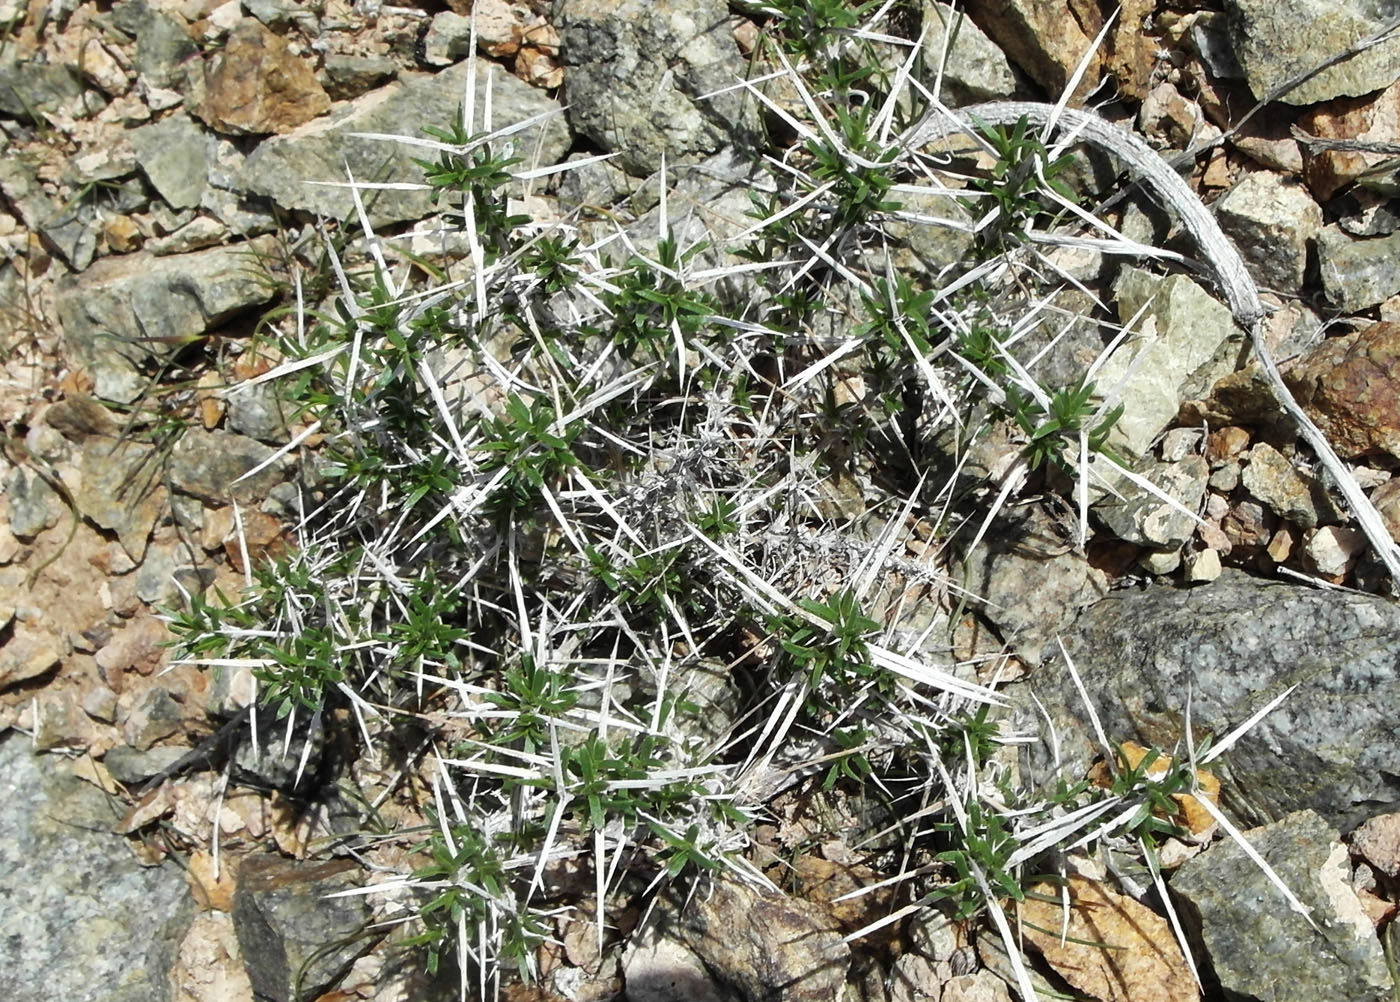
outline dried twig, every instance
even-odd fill
[[[1375,552],[1389,570],[1393,584],[1400,583],[1400,549],[1392,539],[1377,511],[1323,434],[1294,399],[1284,382],[1265,339],[1263,321],[1267,312],[1259,296],[1258,289],[1237,249],[1225,236],[1212,215],[1176,172],[1143,140],[1092,113],[1033,102],[992,102],[955,110],[944,109],[927,117],[903,136],[903,146],[912,150],[954,133],[973,133],[981,125],[1011,125],[1023,119],[1037,127],[1053,127],[1123,161],[1129,173],[1150,191],[1163,206],[1174,212],[1201,252],[1201,256],[1224,297],[1238,325],[1250,335],[1255,353],[1279,403],[1337,484]]]

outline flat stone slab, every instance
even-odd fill
[[[1395,694],[1400,685],[1400,607],[1379,597],[1327,591],[1227,570],[1214,583],[1187,589],[1163,586],[1117,592],[1089,608],[1062,638],[1110,742],[1134,741],[1172,753],[1184,739],[1188,696],[1194,737],[1224,736],[1293,685],[1293,693],[1210,767],[1222,777],[1224,805],[1249,824],[1268,822],[1298,810],[1312,809],[1343,832],[1400,799],[1400,742],[1395,741]],[[1070,781],[1083,776],[1092,758],[1101,753],[1064,658],[1057,655],[1007,693],[1017,699],[1016,723],[1020,732],[1041,735],[1025,752],[1034,781],[1053,783],[1056,771],[1044,721],[1029,696],[1033,691],[1054,724],[1062,763],[1057,773]]]

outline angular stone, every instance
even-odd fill
[[[113,779],[129,786],[134,786],[158,774],[165,768],[176,762],[189,751],[188,747],[166,746],[155,747],[142,751],[127,745],[118,745],[107,752],[103,761]]]
[[[424,62],[433,67],[444,67],[461,60],[470,54],[472,19],[449,11],[443,11],[434,15],[423,41]]]
[[[423,170],[412,158],[423,158],[423,150],[383,141],[358,138],[353,133],[397,134],[421,139],[425,127],[443,128],[458,116],[466,82],[466,61],[436,74],[402,74],[398,80],[288,134],[264,141],[247,159],[242,182],[250,192],[271,198],[283,207],[343,220],[354,213],[354,200],[349,190],[310,184],[315,181],[345,182],[347,166],[357,181],[422,182]],[[560,108],[558,103],[482,60],[477,65],[478,102],[488,84],[492,88],[493,120],[497,129]],[[549,165],[561,160],[571,142],[565,121],[559,117],[547,119],[508,139],[509,146],[529,164]],[[434,194],[420,191],[380,191],[365,206],[373,225],[426,217],[433,211]]]
[[[145,389],[146,379],[137,368],[154,357],[177,348],[246,309],[268,301],[274,293],[259,262],[272,257],[272,238],[258,238],[245,244],[162,258],[139,254],[101,259],[81,275],[61,277],[57,286],[57,312],[71,356],[91,371],[97,397],[122,403],[132,402]]]
[[[59,666],[61,657],[52,645],[52,637],[34,630],[25,624],[17,624],[8,640],[0,648],[0,692],[15,685],[41,677]]]
[[[1320,274],[1324,293],[1329,302],[1345,313],[1356,313],[1379,304],[1400,292],[1400,232],[1368,239],[1355,239],[1336,224],[1331,224],[1320,231],[1316,240]]]
[[[20,465],[11,469],[4,482],[4,491],[9,503],[9,528],[14,535],[23,539],[30,539],[57,523],[64,509],[64,501],[41,475]]]
[[[1229,0],[1225,3],[1236,53],[1254,97],[1263,101],[1282,83],[1316,67],[1323,58],[1349,50],[1355,43],[1376,33],[1383,25],[1361,0]],[[1387,87],[1400,76],[1400,37],[1393,37],[1324,70],[1277,98],[1285,104],[1303,106],[1344,96],[1357,97]]]
[[[166,665],[170,658],[169,645],[173,637],[165,622],[148,613],[135,617],[113,635],[95,655],[96,663],[106,677],[113,678],[129,671],[144,676],[151,675]]]
[[[1065,889],[1048,884],[1037,885],[1019,907],[1023,934],[1053,969],[1078,990],[1105,1002],[1191,1002],[1201,995],[1166,919],[1142,904],[1109,888],[1102,882],[1071,873]],[[1061,893],[1069,895],[1067,928],[1060,901]]]
[[[1268,825],[1243,832],[1244,837],[1311,914],[1312,924],[1291,908],[1279,890],[1233,839],[1223,839],[1205,852],[1183,864],[1169,885],[1187,920],[1198,931],[1218,980],[1228,997],[1255,999],[1346,999],[1350,1002],[1380,1002],[1391,997],[1392,987],[1379,941],[1351,886],[1347,854],[1330,825],[1312,811],[1298,811]]]
[[[819,906],[776,893],[758,891],[731,878],[718,877],[706,895],[693,897],[676,918],[674,935],[701,959],[706,967],[746,999],[774,1002],[826,1002],[841,995],[851,951],[842,940],[837,921]]]
[[[1222,801],[1248,822],[1269,820],[1308,807],[1342,829],[1349,829],[1375,812],[1373,805],[1400,802],[1400,748],[1393,739],[1394,716],[1390,695],[1400,683],[1400,610],[1386,600],[1368,595],[1326,592],[1227,570],[1213,583],[1188,589],[1159,586],[1115,593],[1088,610],[1063,638],[1107,736],[1169,751],[1183,741],[1187,694],[1196,739],[1227,734],[1293,683],[1299,688],[1241,738],[1222,760]],[[1038,783],[1083,774],[1098,751],[1088,716],[1062,659],[1054,658],[1013,688],[1017,723],[1029,733],[1047,733],[1028,693],[1035,692],[1054,724],[1061,764],[1057,769],[1047,738],[1025,749],[1026,774]]]
[[[146,751],[156,742],[177,733],[184,723],[180,704],[165,687],[155,686],[147,690],[128,710],[120,723],[122,734],[127,744],[139,751]]]
[[[1400,135],[1400,81],[1378,94],[1360,98],[1342,98],[1308,109],[1299,117],[1298,126],[1306,134],[1327,140],[1393,143]],[[1342,188],[1361,177],[1366,171],[1386,161],[1389,155],[1351,150],[1327,149],[1325,145],[1314,148],[1305,144],[1304,178],[1318,199],[1325,201]]]
[[[1400,813],[1387,813],[1369,819],[1354,831],[1351,837],[1352,850],[1378,871],[1392,878],[1400,877]]]
[[[112,798],[97,787],[78,778],[53,757],[33,755],[28,738],[11,730],[0,742],[0,834],[0,943],[5,943],[2,983],[15,999],[102,1000],[106,1002],[146,1002],[170,997],[169,969],[194,909],[182,871],[176,866],[141,866],[123,837],[112,834]]]
[[[150,534],[165,507],[160,488],[160,460],[154,447],[131,441],[92,441],[79,454],[80,479],[74,490],[74,499],[83,515],[101,527],[116,532],[123,549],[137,564],[143,559]]]
[[[565,83],[569,120],[574,130],[606,151],[619,153],[618,163],[636,176],[646,176],[659,168],[664,156],[669,163],[697,160],[746,135],[755,135],[758,124],[754,102],[737,89],[721,94],[743,76],[743,64],[730,32],[728,5],[721,0],[575,0],[561,6],[557,23],[566,69]]]
[[[136,153],[141,169],[161,197],[171,206],[178,209],[199,207],[207,182],[207,162],[212,155],[213,137],[207,133],[187,114],[173,114],[156,123],[129,132],[129,139]]]
[[[1094,506],[1095,513],[1118,538],[1139,545],[1168,550],[1178,549],[1194,534],[1197,523],[1183,511],[1165,502],[1156,495],[1127,483],[1119,492],[1129,495],[1126,499],[1103,502]],[[1196,511],[1203,497],[1209,473],[1207,464],[1201,456],[1189,456],[1177,463],[1155,463],[1142,473],[1145,478],[1189,511]]]
[[[1062,546],[1055,528],[1043,513],[1029,509],[1007,518],[966,559],[965,588],[985,602],[981,612],[995,627],[1005,641],[1015,646],[1019,657],[1031,664],[1039,663],[1043,648],[1059,631],[1071,623],[1079,610],[1099,600],[1108,590],[1107,577],[1083,557]]]
[[[82,94],[82,84],[74,68],[65,64],[44,63],[35,58],[21,58],[17,51],[18,47],[12,44],[0,53],[0,113],[37,124],[44,124],[41,117],[36,123],[33,116],[56,111],[66,102]]]
[[[1249,463],[1243,469],[1241,480],[1247,490],[1280,517],[1305,529],[1314,527],[1323,522],[1332,522],[1341,520],[1341,512],[1329,496],[1324,486],[1314,478],[1306,477],[1285,457],[1270,445],[1262,442],[1255,445],[1250,453]]]
[[[935,69],[942,65],[943,100],[953,106],[980,101],[1010,98],[1016,91],[1016,79],[1005,54],[965,13],[939,0],[925,0],[923,7],[925,36],[924,49],[928,80],[933,80]],[[955,32],[953,36],[944,62],[944,50],[948,35]]]
[[[1091,51],[1093,37],[1102,26],[1102,15],[1096,5],[1080,0],[1067,5],[1038,3],[1033,0],[991,0],[971,6],[967,11],[978,25],[1005,53],[1007,57],[1050,93],[1058,97],[1063,91],[1079,62],[1088,55],[1088,68],[1074,96],[1074,104],[1082,103],[1100,80],[1102,53]]]
[[[97,247],[98,215],[96,208],[88,202],[74,202],[62,207],[46,219],[39,229],[49,245],[76,271],[85,270],[93,260]]]
[[[1311,530],[1304,534],[1303,549],[1307,567],[1317,574],[1338,582],[1348,574],[1368,549],[1368,542],[1362,530],[1339,526],[1326,526]]]
[[[1126,339],[1096,372],[1095,384],[1103,392],[1114,392],[1126,409],[1110,435],[1110,444],[1137,456],[1145,453],[1154,439],[1176,419],[1182,398],[1193,383],[1207,386],[1233,368],[1233,358],[1222,357],[1222,348],[1241,335],[1228,309],[1190,279],[1178,274],[1164,279],[1137,268],[1125,268],[1115,286],[1119,319],[1126,324],[1146,305],[1137,325],[1137,333]]]
[[[197,68],[199,51],[183,20],[158,8],[147,0],[129,0],[115,6],[112,13],[114,26],[136,39],[135,69],[149,88],[177,88],[186,83],[190,70]]]
[[[333,100],[341,100],[357,97],[375,88],[397,74],[399,66],[390,58],[379,56],[358,56],[332,53],[325,56],[323,67],[326,91]]]
[[[228,432],[191,429],[184,434],[171,450],[168,471],[172,486],[177,491],[217,504],[227,503],[231,498],[245,502],[266,493],[269,487],[282,479],[281,467],[275,463],[237,485],[233,482],[271,457],[275,450],[250,438]]]
[[[287,133],[325,113],[330,107],[330,99],[315,76],[309,62],[289,52],[286,41],[253,19],[242,19],[230,34],[224,47],[206,68],[205,99],[196,113],[215,130],[229,135]]]
[[[982,970],[971,974],[954,976],[943,984],[940,998],[941,1002],[1011,1002],[1012,997],[1005,982],[990,971]],[[915,996],[919,1002],[930,995]]]
[[[363,896],[326,897],[335,892],[358,887],[358,867],[351,861],[306,862],[290,861],[270,853],[245,856],[240,865],[232,915],[247,974],[257,996],[270,1002],[291,1002],[299,998],[316,997],[344,976],[356,958],[372,946],[374,940],[361,935],[370,912]]]
[[[1302,288],[1307,267],[1309,243],[1323,227],[1322,211],[1302,187],[1288,184],[1276,173],[1260,171],[1248,174],[1217,203],[1216,210],[1222,226],[1251,265],[1261,285],[1281,292],[1296,293]]]
[[[1376,323],[1358,332],[1325,341],[1291,368],[1285,379],[1295,398],[1318,424],[1338,453],[1347,459],[1380,452],[1400,459],[1400,323]]]

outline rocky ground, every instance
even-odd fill
[[[618,154],[518,192],[512,208],[599,234],[682,213],[721,245],[748,226],[745,151],[783,131],[726,87],[766,70],[763,34],[801,5],[659,0],[475,0],[408,7],[363,3],[0,0],[0,304],[4,498],[0,505],[0,931],[0,987],[15,997],[122,1000],[453,999],[464,988],[371,921],[408,917],[409,899],[352,893],[422,863],[393,833],[420,823],[435,782],[421,755],[443,721],[428,714],[381,760],[358,757],[352,712],[308,734],[263,723],[262,745],[231,738],[252,698],[248,671],[179,661],[166,615],[196,595],[239,595],[256,567],[298,550],[306,507],[326,497],[314,469],[325,431],[265,374],[282,362],[268,334],[296,331],[298,302],[323,308],[338,288],[325,244],[356,254],[345,235],[365,223],[412,254],[468,260],[470,248],[424,190],[382,189],[359,205],[344,181],[419,179],[413,151],[365,136],[448,127],[466,90],[489,85],[495,124],[544,116],[514,138],[532,166]],[[1104,857],[1067,863],[1068,911],[1030,895],[1017,914],[1031,974],[1021,974],[985,921],[917,907],[875,934],[846,938],[908,904],[897,890],[841,898],[886,876],[856,845],[862,799],[833,800],[827,826],[814,825],[797,791],[773,797],[747,857],[757,872],[784,858],[783,895],[726,877],[661,892],[626,887],[604,940],[588,912],[593,875],[569,864],[550,874],[568,900],[534,955],[538,983],[505,985],[509,998],[997,1000],[1036,990],[1120,1002],[1203,997],[1385,999],[1395,990],[1391,927],[1400,859],[1400,754],[1393,725],[1400,622],[1385,567],[1276,403],[1229,312],[1206,284],[1094,258],[1069,263],[1068,312],[1110,312],[1138,333],[1097,372],[1125,404],[1114,443],[1159,490],[1096,503],[1092,538],[1075,545],[1072,491],[1028,491],[972,550],[939,564],[975,597],[959,642],[968,658],[997,655],[1000,677],[1029,787],[1090,776],[1102,737],[1170,750],[1180,746],[1186,705],[1195,730],[1222,739],[1288,689],[1290,696],[1209,768],[1223,809],[1312,916],[1300,917],[1253,861],[1207,817],[1171,858],[1171,917],[1145,871]],[[1106,4],[970,3],[940,78],[945,102],[1072,97],[1142,135],[1174,162],[1240,249],[1273,310],[1268,331],[1292,392],[1326,434],[1394,537],[1400,541],[1400,181],[1400,39],[1381,36],[1385,5],[1321,0],[1127,3],[1110,24]],[[930,535],[913,515],[890,563],[893,594],[914,588]],[[890,23],[941,53],[947,7],[904,3]],[[1105,348],[1102,329],[1071,325],[1047,364],[1080,370]],[[1167,222],[1137,208],[1114,217],[1134,240],[1177,247]],[[970,462],[990,472],[1016,454],[1015,428],[992,434]],[[907,241],[921,261],[956,262],[966,246],[928,235]],[[937,617],[891,601],[889,620],[917,634]],[[340,781],[352,758],[358,788],[386,791],[367,813]],[[1202,990],[1168,926],[1178,913],[1188,929]],[[870,532],[834,546],[885,546]],[[1084,719],[1081,686],[1101,720]]]

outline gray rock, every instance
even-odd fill
[[[1322,228],[1316,239],[1320,276],[1327,300],[1345,313],[1358,312],[1380,303],[1400,292],[1400,232],[1372,239],[1355,239],[1336,224]]]
[[[1125,324],[1147,305],[1136,326],[1138,333],[1125,340],[1096,372],[1095,383],[1100,393],[1111,394],[1126,406],[1110,437],[1110,444],[1142,456],[1154,440],[1175,420],[1182,400],[1190,396],[1193,385],[1207,386],[1233,369],[1233,353],[1224,349],[1241,336],[1228,309],[1188,277],[1176,275],[1163,279],[1139,268],[1125,268],[1115,284],[1119,320]]]
[[[1163,586],[1116,593],[1086,611],[1063,638],[1110,741],[1134,740],[1169,752],[1183,740],[1188,690],[1195,737],[1224,736],[1291,685],[1299,687],[1211,767],[1221,769],[1226,805],[1249,823],[1261,823],[1300,809],[1311,808],[1344,831],[1400,799],[1400,748],[1393,739],[1393,693],[1400,682],[1400,610],[1385,600],[1368,595],[1331,593],[1276,581],[1260,580],[1228,568],[1215,583],[1187,590]],[[1035,734],[1046,731],[1029,695],[1038,696],[1053,722],[1063,765],[1055,770],[1048,736],[1026,748],[1026,774],[1041,784],[1083,776],[1097,750],[1085,710],[1062,659],[1056,658],[1041,666],[1026,683],[1014,685],[1018,725]]]
[[[1307,266],[1309,242],[1322,230],[1322,211],[1303,187],[1286,183],[1277,173],[1261,171],[1248,174],[1217,203],[1216,208],[1221,225],[1254,269],[1257,280],[1264,286],[1283,292],[1297,293],[1303,285]]]
[[[317,18],[314,10],[297,0],[242,0],[243,8],[269,28],[276,29],[284,28],[293,23],[300,22],[302,28],[310,35],[314,37],[318,32]]]
[[[275,450],[248,437],[228,432],[193,429],[186,432],[171,450],[168,471],[173,489],[211,503],[222,504],[232,499],[247,502],[263,495],[274,484],[283,479],[281,467],[276,463],[236,485],[234,481],[267,460]]]
[[[428,159],[423,150],[383,141],[355,138],[352,133],[398,134],[422,139],[425,127],[446,128],[457,118],[465,88],[467,65],[465,61],[438,74],[403,74],[399,79],[289,133],[263,142],[247,159],[242,182],[251,193],[271,198],[283,207],[343,219],[354,213],[354,201],[349,190],[310,184],[317,181],[345,182],[347,165],[357,181],[422,182],[423,171],[412,158]],[[497,128],[561,108],[558,103],[482,59],[478,65],[478,102],[490,79],[494,123]],[[508,140],[527,163],[552,164],[561,160],[571,142],[563,116],[554,116]],[[364,197],[371,222],[376,225],[425,217],[433,211],[433,195],[428,192],[383,191]]]
[[[1240,65],[1229,37],[1227,19],[1223,13],[1212,11],[1200,11],[1186,34],[1186,39],[1191,51],[1201,60],[1212,76],[1222,80],[1244,80],[1244,70]]]
[[[11,44],[0,55],[0,114],[44,125],[42,117],[35,121],[34,116],[56,111],[67,101],[78,97],[82,92],[82,84],[74,68],[61,64],[41,63],[32,58],[22,60],[17,53],[18,46]]]
[[[1229,998],[1268,1000],[1303,999],[1345,999],[1351,1002],[1377,1002],[1391,997],[1392,989],[1380,943],[1351,885],[1348,853],[1328,824],[1311,811],[1299,811],[1269,825],[1244,832],[1245,837],[1293,893],[1311,912],[1314,927],[1291,908],[1279,890],[1232,839],[1222,839],[1206,852],[1184,863],[1171,882],[1171,892],[1182,903],[1186,920],[1196,928],[1222,987]]]
[[[0,190],[18,215],[19,219],[31,230],[39,228],[55,211],[53,204],[44,192],[35,171],[26,158],[19,155],[8,154],[0,160]]]
[[[942,67],[942,99],[951,106],[1012,97],[1017,89],[1016,77],[1005,54],[971,19],[951,5],[934,0],[925,0],[923,6],[925,63],[928,68],[926,82],[931,84],[941,63]],[[944,61],[945,44],[948,57]]]
[[[141,169],[155,189],[168,204],[178,209],[199,207],[207,182],[208,164],[215,138],[187,114],[176,113],[158,122],[130,131],[129,137]]]
[[[325,56],[322,69],[323,85],[332,99],[341,100],[356,97],[376,87],[397,74],[398,64],[386,56],[357,56],[332,53]]]
[[[137,40],[133,67],[147,85],[165,89],[176,88],[187,81],[190,72],[199,68],[198,48],[182,21],[152,6],[145,0],[128,0],[113,7],[113,25]]]
[[[675,937],[692,951],[715,976],[743,1002],[825,1002],[840,996],[850,961],[850,948],[842,941],[838,923],[831,914],[813,903],[757,890],[726,877],[717,877],[706,893],[695,895],[683,909],[677,900],[669,898],[656,906],[672,912]]]
[[[273,721],[272,714],[259,714],[257,725],[259,729],[257,745],[250,739],[238,742],[233,760],[241,779],[252,782],[261,787],[288,791],[304,787],[308,777],[315,774],[321,763],[326,746],[326,730],[319,719],[306,721],[303,714],[298,717],[290,742],[286,738],[285,721]]]
[[[1162,550],[1177,550],[1193,536],[1197,524],[1182,511],[1166,503],[1156,495],[1129,483],[1119,489],[1127,497],[1094,506],[1095,513],[1118,538],[1140,545]],[[1209,473],[1208,465],[1202,457],[1193,455],[1174,463],[1154,463],[1141,473],[1149,481],[1190,511],[1197,510],[1204,495]]]
[[[1252,94],[1261,101],[1283,82],[1314,68],[1325,58],[1348,50],[1354,43],[1377,32],[1383,23],[1356,0],[1228,0],[1225,4],[1235,51]],[[1319,73],[1279,98],[1284,103],[1300,107],[1341,97],[1358,97],[1387,87],[1400,76],[1400,38],[1393,37]]]
[[[1005,641],[1014,645],[1020,657],[1032,664],[1040,660],[1042,648],[1073,621],[1079,610],[1101,598],[1107,591],[1107,578],[1067,545],[1064,527],[1056,526],[1040,507],[1025,507],[1003,516],[1003,520],[965,560],[966,573],[958,583],[982,600],[982,613],[995,627]]]
[[[966,260],[975,239],[971,233],[944,222],[967,224],[974,222],[970,213],[953,194],[925,193],[906,193],[899,196],[901,208],[890,215],[883,225],[884,232],[893,240],[908,247],[922,267],[931,275],[940,275],[949,264]]]
[[[271,383],[260,383],[255,385],[237,387],[227,395],[227,422],[230,430],[265,442],[281,444],[289,440],[289,435],[283,403],[278,394],[278,387]]]
[[[180,705],[166,688],[153,685],[137,702],[120,722],[123,738],[135,750],[145,752],[158,741],[177,733],[184,723]]]
[[[686,265],[696,271],[727,267],[741,262],[733,252],[735,237],[755,221],[744,214],[753,208],[748,196],[753,187],[771,182],[771,175],[733,150],[725,150],[699,164],[668,165],[667,178],[674,186],[667,198],[667,216],[670,231],[682,250],[699,248]],[[653,254],[658,241],[660,210],[659,203],[628,228],[628,241],[642,254]],[[748,304],[752,299],[753,279],[739,274],[710,284],[707,288],[726,302]],[[643,202],[650,201],[659,189],[658,177],[647,182],[640,193]]]
[[[1319,481],[1311,477],[1306,477],[1285,457],[1270,445],[1260,442],[1251,449],[1248,464],[1242,471],[1241,480],[1246,489],[1279,516],[1306,529],[1325,523],[1342,521],[1342,513]]]
[[[44,478],[23,466],[14,466],[5,479],[5,494],[9,502],[9,526],[12,533],[22,539],[31,539],[58,522],[64,510],[64,501]]]
[[[699,957],[686,946],[660,931],[658,923],[652,922],[630,940],[622,962],[627,1002],[737,1002],[737,997],[717,984]]]
[[[47,218],[39,228],[41,233],[51,247],[76,271],[83,271],[90,265],[96,253],[100,224],[97,211],[90,201],[86,199],[69,203]]]
[[[92,371],[96,396],[121,403],[130,403],[144,390],[146,382],[138,368],[159,354],[183,344],[249,308],[268,301],[274,293],[257,261],[271,253],[271,238],[259,238],[242,245],[162,258],[143,253],[101,259],[80,276],[66,276],[57,283],[57,312],[71,356]]]
[[[428,65],[438,67],[446,66],[465,58],[471,51],[472,19],[449,10],[435,14],[423,39],[423,59]]]
[[[621,165],[639,177],[659,169],[663,154],[669,163],[702,158],[745,135],[757,135],[758,122],[754,102],[739,89],[713,97],[704,97],[733,85],[744,75],[744,65],[732,37],[727,4],[720,0],[574,0],[559,7],[556,26],[561,34],[570,125],[604,150],[619,153]]]
[[[246,856],[240,864],[238,885],[234,896],[233,921],[247,973],[257,998],[277,1002],[316,997],[343,977],[355,959],[372,946],[376,937],[363,935],[370,911],[362,896],[331,898],[326,895],[358,886],[358,868],[348,860],[321,862],[290,861],[269,853]]]
[[[218,138],[213,145],[207,165],[207,184],[202,192],[200,207],[219,219],[233,233],[243,236],[251,236],[274,231],[278,225],[266,199],[256,196],[250,196],[242,189],[242,177],[246,158],[231,141]]]
[[[184,599],[182,591],[199,596],[212,580],[214,572],[212,567],[200,567],[193,563],[197,551],[177,535],[170,526],[157,531],[134,578],[134,585],[137,596],[144,602],[156,608],[178,607]]]
[[[150,534],[165,507],[160,488],[160,459],[154,447],[133,441],[106,441],[90,441],[79,453],[80,478],[74,488],[74,500],[83,515],[102,528],[114,531],[127,555],[138,564],[144,557]]]
[[[167,973],[194,912],[183,872],[176,866],[144,867],[136,860],[122,836],[109,834],[115,819],[109,798],[94,786],[74,778],[63,760],[35,758],[22,735],[13,732],[0,739],[0,797],[6,805],[0,820],[0,943],[5,962],[0,965],[0,991],[14,999],[63,999],[67,1002],[151,1002],[170,998]]]
[[[118,745],[107,752],[102,760],[114,780],[129,786],[134,786],[160,773],[162,769],[172,765],[191,749],[186,747],[166,746],[155,747],[142,750],[129,745]]]

